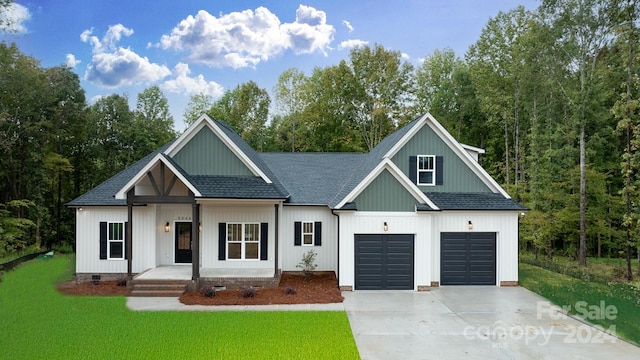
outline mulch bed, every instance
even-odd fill
[[[278,288],[256,288],[255,296],[246,298],[242,297],[242,290],[225,290],[217,291],[215,297],[206,297],[199,291],[185,293],[180,298],[181,302],[188,305],[256,305],[279,304],[305,304],[338,303],[344,300],[337,286],[337,280],[333,272],[316,272],[307,277],[297,273],[283,273]],[[77,283],[73,280],[57,285],[58,291],[65,295],[82,296],[127,296],[130,292],[126,286],[118,286],[116,281],[100,281],[97,285],[91,282]],[[289,289],[294,289],[296,294],[289,294]]]
[[[333,272],[322,272],[312,274],[307,277],[303,275],[294,273],[283,273],[281,279],[279,286],[276,288],[258,288],[254,296],[245,298],[242,295],[242,290],[225,290],[217,291],[215,297],[205,297],[200,291],[192,292],[187,292],[180,297],[180,301],[187,305],[258,305],[281,304],[305,304],[338,303],[342,302],[343,298],[340,291],[337,286],[337,280]],[[294,289],[296,294],[287,294],[287,288]]]

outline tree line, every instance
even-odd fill
[[[638,180],[640,138],[638,60],[638,0],[544,0],[534,12],[519,7],[489,19],[479,38],[462,56],[447,48],[434,51],[416,66],[404,60],[401,53],[377,45],[354,48],[346,59],[335,65],[314,68],[308,75],[293,67],[282,73],[271,92],[252,81],[238,85],[216,100],[203,94],[192,97],[183,116],[188,125],[204,113],[226,122],[258,151],[368,152],[385,136],[428,110],[461,142],[487,149],[481,163],[515,198],[530,209],[521,224],[521,247],[550,258],[557,254],[571,256],[584,266],[588,256],[626,257],[628,278],[632,278],[631,258],[638,255],[640,207]],[[60,205],[89,189],[176,136],[164,96],[157,86],[140,93],[135,111],[129,109],[126,96],[114,94],[88,106],[76,74],[64,67],[44,69],[14,46],[1,45],[0,80],[5,90],[0,95],[0,124],[4,156],[1,160],[0,252],[34,243],[41,245],[73,239],[73,216]],[[2,219],[18,221],[8,228]]]

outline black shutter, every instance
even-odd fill
[[[294,225],[294,246],[301,246],[302,244],[302,223],[300,222],[295,222]]]
[[[219,223],[219,235],[218,252],[219,252],[218,256],[218,260],[226,260],[226,223]]]
[[[435,163],[436,171],[436,185],[443,185],[443,156],[436,156],[436,165]]]
[[[268,223],[261,223],[260,234],[260,260],[268,260]]]
[[[100,244],[100,253],[99,255],[100,259],[107,259],[107,222],[100,222],[99,226],[100,234],[99,242]]]
[[[123,251],[124,255],[124,259],[128,259],[129,255],[127,252],[127,245],[130,240],[128,239],[127,234],[127,230],[128,222],[125,222],[124,225],[124,247]],[[133,229],[132,230],[133,232]]]
[[[409,177],[411,181],[415,184],[417,184],[417,156],[410,156],[409,159]]]
[[[322,223],[320,222],[315,222],[314,227],[314,245],[317,246],[321,246],[322,238]]]

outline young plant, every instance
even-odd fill
[[[290,286],[286,286],[283,290],[285,294],[289,295],[293,295],[297,294],[297,293],[296,289]]]
[[[243,289],[241,292],[242,297],[245,298],[253,297],[256,295],[257,289],[253,287],[250,287]]]
[[[214,297],[216,296],[216,292],[214,287],[210,286],[205,286],[201,288],[201,294],[204,296],[209,298]]]
[[[301,261],[296,266],[296,267],[301,269],[305,276],[307,277],[317,268],[317,264],[315,263],[315,259],[317,255],[317,254],[314,250],[310,250],[304,254]]]
[[[126,286],[127,284],[128,279],[125,277],[121,277],[116,280],[116,285],[119,286]]]

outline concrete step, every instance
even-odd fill
[[[135,280],[130,283],[131,289],[130,296],[150,297],[154,297],[158,296],[163,297],[178,297],[184,293],[189,282],[190,281],[178,280]]]

